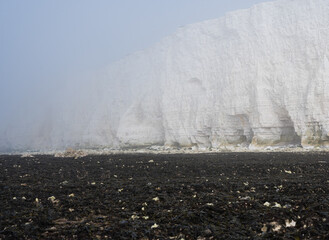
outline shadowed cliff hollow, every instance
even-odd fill
[[[89,85],[98,85],[87,105],[84,100],[69,103],[65,108],[55,110],[42,119],[35,120],[40,123],[24,132],[18,129],[6,129],[6,134],[2,134],[1,149],[59,149],[69,147],[130,147],[154,145],[191,146],[219,148],[223,146],[245,146],[254,147],[300,145],[305,146],[326,146],[329,142],[329,52],[328,48],[329,36],[329,0],[279,0],[254,6],[250,9],[228,13],[225,17],[189,25],[178,29],[176,33],[164,39],[153,47],[134,54],[108,67],[104,76]],[[22,136],[18,142],[18,136]]]

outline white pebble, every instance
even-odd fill
[[[271,204],[269,202],[265,202],[264,205],[264,206],[269,207]]]
[[[296,222],[294,220],[290,221],[287,219],[285,222],[287,228],[290,227],[295,227],[296,226]]]
[[[151,227],[151,229],[154,229],[159,227],[159,224],[158,226],[155,222]]]

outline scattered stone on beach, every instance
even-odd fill
[[[124,154],[107,156],[103,155],[93,156],[89,155],[81,158],[63,157],[55,158],[50,155],[39,155],[33,158],[23,158],[19,155],[4,156],[0,154],[0,185],[1,197],[0,214],[1,218],[0,239],[187,239],[329,239],[329,184],[328,180],[329,164],[329,153],[233,153],[223,153],[176,155]],[[151,158],[155,163],[149,164]],[[287,174],[284,170],[292,172]]]

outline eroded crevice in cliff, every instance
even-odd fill
[[[254,134],[249,121],[249,116],[245,114],[238,114],[236,115],[227,115],[224,117],[225,121],[225,126],[214,128],[211,131],[211,135],[209,139],[212,147],[217,148],[228,146],[241,146],[246,147],[250,144]]]
[[[252,140],[251,145],[252,147],[273,146],[301,146],[301,138],[296,132],[294,124],[288,112],[285,108],[281,107],[276,107],[277,111],[275,117],[276,117],[275,121],[277,122],[276,126],[270,126],[254,127],[253,130],[256,133]]]
[[[324,130],[322,126],[319,122],[315,121],[311,122],[308,122],[306,125],[306,129],[302,137],[302,146],[305,147],[311,147],[309,146],[316,147],[329,147],[329,138],[328,134]]]

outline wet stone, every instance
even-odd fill
[[[23,158],[19,156],[0,156],[0,239],[187,239],[329,239],[329,154],[319,152],[307,153],[227,153],[168,155],[134,154],[99,156],[85,156],[75,159],[71,157],[56,158],[52,156],[39,155]]]

